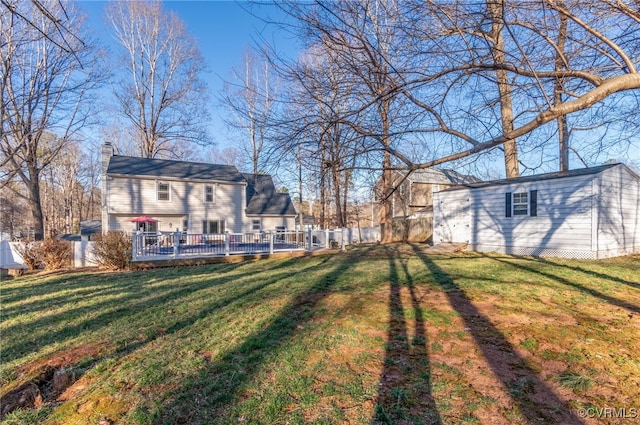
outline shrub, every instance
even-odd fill
[[[57,270],[71,266],[72,256],[72,242],[56,238],[50,238],[41,243],[39,247],[45,270]]]
[[[40,249],[41,241],[26,240],[22,243],[16,245],[15,248],[18,253],[22,258],[25,264],[30,270],[34,270],[40,268],[43,262],[42,254],[42,250]]]
[[[101,267],[116,270],[126,269],[130,265],[132,253],[132,244],[131,237],[123,231],[110,231],[104,234],[98,235],[92,249],[92,253]]]

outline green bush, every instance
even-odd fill
[[[121,231],[110,231],[97,237],[93,245],[92,252],[93,255],[101,267],[113,270],[120,270],[128,268],[130,264],[132,255],[132,243],[130,235]]]

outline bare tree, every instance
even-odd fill
[[[70,4],[59,2],[49,5],[47,17],[34,3],[21,3],[18,7],[20,16],[28,17],[27,20],[17,17],[16,10],[0,9],[0,27],[2,43],[0,47],[0,64],[2,68],[0,114],[2,118],[2,130],[0,138],[2,185],[8,187],[17,179],[25,186],[26,190],[14,192],[28,201],[35,239],[42,239],[44,235],[44,225],[41,201],[41,176],[43,169],[57,157],[61,150],[82,127],[88,124],[91,117],[92,92],[100,82],[102,69],[92,46],[78,38],[62,39],[58,23],[64,22],[65,27],[75,34],[81,34],[83,19]]]
[[[344,2],[304,4],[294,3],[287,5],[286,11],[301,22],[310,45],[323,46],[319,51],[334,70],[334,81],[335,91],[342,96],[341,107],[336,109],[334,104],[326,104],[327,115],[317,115],[316,122],[327,127],[321,132],[334,138],[334,142],[345,143],[346,149],[341,149],[341,155],[348,156],[340,161],[332,160],[342,171],[353,170],[358,162],[377,161],[377,169],[382,169],[383,191],[382,203],[383,229],[383,240],[389,235],[392,212],[390,205],[390,196],[393,190],[390,174],[392,166],[392,152],[399,152],[396,148],[402,140],[403,126],[407,125],[407,120],[399,113],[397,81],[401,79],[398,74],[403,71],[408,57],[405,53],[402,34],[399,30],[403,23],[403,18],[399,3],[392,0],[373,0],[358,2]],[[335,136],[347,134],[346,129],[358,135],[335,139]],[[321,103],[332,97],[318,99]],[[303,74],[297,81],[308,77]]]
[[[503,61],[485,53],[495,46],[495,42],[483,47],[483,34],[476,29],[486,26],[483,20],[486,11],[481,3],[457,2],[445,3],[433,2],[413,4],[421,13],[406,31],[412,37],[416,36],[421,40],[417,54],[427,63],[437,60],[437,65],[414,71],[406,80],[402,88],[407,97],[422,107],[425,113],[424,123],[430,120],[436,124],[430,130],[471,144],[472,148],[458,148],[437,158],[417,164],[404,160],[409,168],[423,168],[470,156],[499,146],[518,137],[536,138],[547,124],[573,113],[587,110],[640,87],[640,76],[636,69],[638,62],[638,11],[622,2],[558,2],[549,0],[541,2],[500,2],[503,40],[505,56]],[[497,71],[506,71],[512,92],[514,113],[512,130],[505,130],[490,113],[494,104],[487,96],[486,84]],[[564,97],[549,96],[558,80],[562,80]],[[462,106],[466,113],[453,115],[450,111],[460,111]],[[558,66],[558,55],[563,65]],[[432,28],[428,32],[419,28]],[[558,31],[567,31],[561,36]]]
[[[43,171],[45,178],[42,185],[43,197],[43,210],[45,221],[45,229],[47,234],[67,233],[78,233],[80,221],[97,218],[98,206],[95,190],[99,185],[97,180],[99,168],[96,155],[92,157],[82,152],[80,143],[72,142],[64,146],[61,152]]]
[[[232,165],[241,170],[244,157],[240,151],[236,148],[232,146],[228,146],[221,149],[217,147],[214,147],[208,150],[204,154],[205,160],[210,163],[219,164]]]
[[[256,173],[265,166],[263,155],[265,150],[274,109],[278,83],[269,61],[253,49],[248,48],[245,52],[242,68],[233,70],[232,81],[226,82],[220,98],[232,114],[225,121],[228,126],[245,133],[241,145],[250,159],[252,172]]]
[[[20,1],[12,0],[0,0],[0,5],[16,18],[21,20],[28,26],[38,32],[61,50],[67,53],[75,54],[75,41],[81,41],[74,28],[68,27],[64,20],[59,19],[60,9],[66,15],[65,3],[61,2],[53,3],[53,5],[44,4],[39,0],[30,0],[34,9],[27,12],[20,7]],[[41,30],[41,23],[42,19],[48,20],[57,29],[56,34],[61,37],[53,37],[51,33]]]
[[[132,126],[135,144],[142,157],[179,157],[183,145],[190,143],[205,145],[208,141],[204,125],[207,121],[208,114],[206,104],[208,98],[206,86],[200,77],[206,66],[195,41],[189,34],[183,22],[175,14],[164,11],[161,2],[136,1],[132,2],[114,2],[109,4],[107,10],[108,19],[113,28],[114,36],[124,50],[123,62],[124,70],[114,91],[121,113]]]

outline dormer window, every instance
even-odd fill
[[[157,182],[157,200],[160,201],[169,201],[170,199],[170,184],[167,182]]]

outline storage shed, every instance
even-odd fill
[[[623,164],[608,164],[603,166],[517,178],[459,185],[434,194],[434,243],[451,242],[468,243],[469,249],[482,252],[498,252],[507,254],[595,259],[640,253],[640,177]]]

